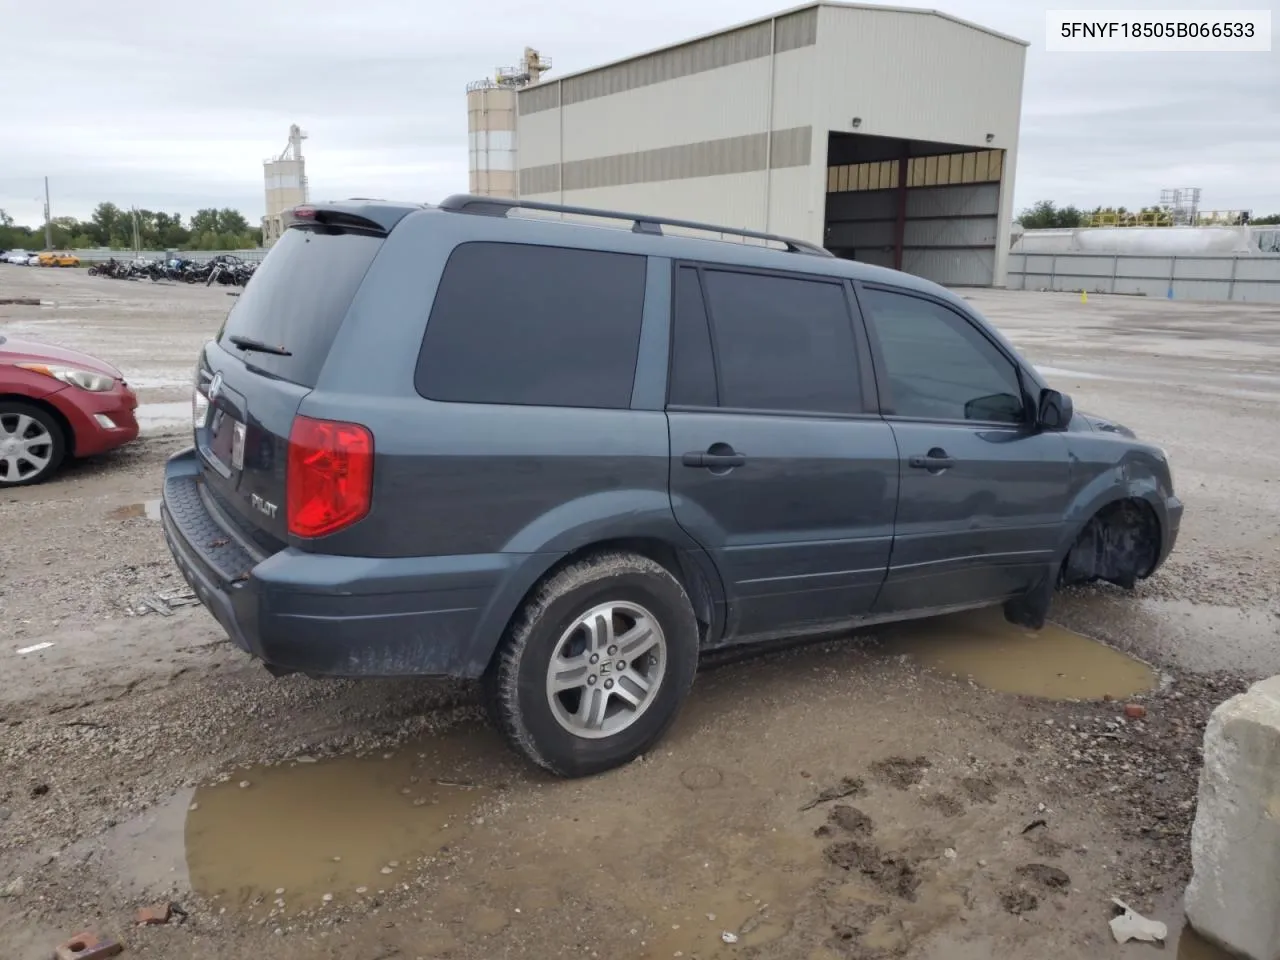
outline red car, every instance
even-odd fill
[[[84,353],[47,344],[21,340],[0,334],[0,489],[41,482],[54,473],[66,456],[84,457],[108,451],[136,439],[139,429],[135,414],[138,399],[117,368]]]

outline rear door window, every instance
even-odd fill
[[[701,271],[712,328],[721,408],[762,411],[851,414],[862,410],[852,318],[843,282],[708,269]]]
[[[342,322],[369,267],[383,242],[380,237],[351,233],[336,234],[292,227],[276,242],[232,308],[218,340],[223,348],[270,374],[303,386],[314,387]],[[289,356],[240,349],[231,342],[233,335],[288,350]]]
[[[417,391],[428,399],[454,402],[623,409],[630,406],[640,339],[647,259],[634,255],[537,245],[471,242],[457,246],[447,262],[428,321],[415,376]]]

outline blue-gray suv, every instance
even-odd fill
[[[704,650],[996,604],[1017,624],[1041,627],[1056,586],[1102,579],[1127,587],[1150,575],[1173,549],[1181,515],[1165,453],[1112,422],[1072,412],[1072,404],[962,299],[920,278],[838,258],[798,240],[660,218],[459,195],[436,206],[361,201],[301,207],[196,363],[193,445],[166,464],[162,529],[179,568],[234,642],[276,672],[353,678],[419,674],[481,679],[495,723],[528,759],[562,776],[588,775],[623,763],[652,747],[677,715]]]

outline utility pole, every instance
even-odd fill
[[[45,202],[44,206],[45,222],[45,244],[46,250],[52,250],[52,237],[48,177],[44,177],[45,195]]]

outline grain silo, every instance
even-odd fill
[[[290,126],[288,143],[280,155],[264,161],[265,208],[266,212],[262,222],[264,246],[269,246],[280,236],[283,229],[283,213],[306,202],[309,198],[308,183],[302,151],[302,141],[307,136],[296,123]]]
[[[469,191],[474,194],[512,198],[517,197],[516,156],[516,90],[538,84],[543,73],[550,69],[551,61],[532,48],[526,48],[519,67],[497,68],[493,78],[469,83],[467,89],[469,144]]]

